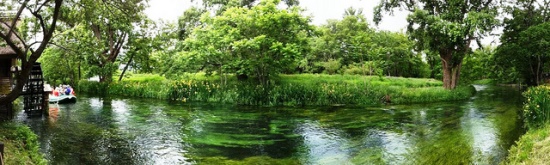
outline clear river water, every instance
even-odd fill
[[[471,99],[462,101],[404,105],[362,106],[294,107],[260,107],[218,104],[171,102],[163,100],[111,97],[79,96],[77,104],[50,105],[50,115],[40,118],[28,118],[22,113],[18,115],[17,120],[26,124],[39,136],[40,149],[51,164],[312,164],[488,164],[497,164],[506,158],[507,151],[524,131],[520,117],[522,98],[519,90],[507,87],[475,86],[478,91]]]

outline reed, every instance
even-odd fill
[[[301,74],[303,75],[283,75],[266,85],[260,85],[251,81],[238,81],[233,77],[228,78],[228,82],[219,81],[219,78],[207,78],[202,75],[187,75],[184,79],[168,80],[155,75],[145,76],[141,75],[137,78],[129,78],[120,82],[115,82],[108,85],[95,82],[80,82],[81,91],[90,91],[94,93],[104,93],[114,95],[175,100],[176,101],[211,102],[247,105],[291,106],[348,104],[359,105],[375,105],[389,103],[396,104],[419,103],[444,101],[459,100],[469,98],[475,90],[471,86],[461,87],[451,91],[443,89],[440,81],[429,79],[423,79],[369,76],[343,75]]]

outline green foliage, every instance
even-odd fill
[[[0,123],[0,141],[5,143],[5,158],[4,163],[9,164],[48,164],[39,151],[39,144],[36,136],[28,127],[21,124],[14,123],[10,122]]]
[[[341,67],[342,66],[340,60],[336,60],[330,59],[329,61],[321,63],[323,67],[325,72],[328,74],[336,74],[337,72]]]
[[[60,46],[65,48],[69,51],[73,52],[74,56],[79,56],[82,61],[82,65],[88,67],[85,77],[99,76],[101,82],[111,82],[113,74],[119,66],[119,56],[122,52],[122,48],[126,46],[131,56],[138,54],[139,58],[150,54],[141,52],[150,52],[150,46],[140,41],[147,41],[146,35],[139,34],[136,29],[146,29],[149,22],[143,12],[146,6],[145,1],[141,0],[113,1],[80,0],[78,1],[68,1],[66,6],[62,9],[64,13],[60,19],[63,23],[58,30],[61,37],[57,37],[56,39]],[[143,38],[135,38],[136,34]],[[67,33],[63,31],[74,31]]]
[[[356,105],[377,105],[389,101],[395,104],[400,104],[460,100],[471,97],[475,90],[470,86],[449,91],[439,87],[443,82],[431,79],[397,78],[387,78],[375,76],[343,75],[323,75],[306,74],[302,75],[283,75],[279,78],[271,81],[268,85],[261,85],[252,81],[248,82],[237,81],[235,77],[225,84],[215,79],[195,77],[189,77],[179,80],[168,80],[152,75],[141,75],[141,78],[130,78],[119,82],[115,82],[107,86],[97,82],[81,81],[80,86],[82,92],[96,92],[100,91],[107,94],[151,98],[176,100],[181,101],[231,103],[245,105],[265,105],[274,106],[283,105],[290,106],[347,104]],[[388,95],[390,100],[385,100]]]
[[[495,72],[494,71],[494,61],[491,60],[495,52],[493,48],[483,48],[475,50],[472,54],[465,57],[463,64],[463,68],[461,72],[461,77],[464,82],[468,83],[476,80],[480,80],[489,78],[494,77]]]
[[[546,124],[550,121],[550,98],[547,96],[550,96],[550,86],[539,86],[535,87],[531,87],[525,92],[523,94],[526,99],[523,109],[523,116],[525,123],[528,128],[537,128]]]
[[[438,53],[444,65],[442,65],[444,86],[447,90],[455,88],[458,82],[463,59],[466,55],[470,53],[470,44],[476,39],[478,39],[488,33],[500,23],[495,17],[498,14],[497,3],[490,0],[474,1],[463,1],[459,0],[443,1],[417,0],[382,0],[379,6],[375,7],[374,20],[376,23],[381,22],[383,11],[391,12],[395,8],[406,8],[410,13],[407,19],[409,23],[407,30],[410,38],[416,41],[417,50],[427,50]]]
[[[311,54],[307,54],[300,67],[307,72],[314,73],[319,73],[323,72],[329,74],[340,73],[370,75],[402,76],[407,77],[427,77],[428,73],[428,66],[422,60],[419,54],[412,51],[415,43],[404,34],[384,31],[375,31],[370,28],[361,10],[348,8],[342,20],[328,20],[327,24],[320,26],[317,30],[319,34],[312,39],[312,48]],[[341,65],[341,70],[333,70],[336,68],[340,68]],[[336,62],[340,62],[339,66]]]
[[[548,36],[543,34],[548,32],[548,25],[542,25],[538,27],[533,27],[549,21],[550,14],[547,12],[550,8],[547,2],[541,3],[537,1],[522,0],[518,0],[513,3],[504,3],[503,10],[506,14],[513,16],[504,18],[504,26],[503,33],[500,39],[502,43],[497,49],[494,60],[496,63],[495,73],[497,71],[499,80],[514,79],[514,82],[522,82],[531,85],[537,85],[541,83],[540,76],[543,71],[549,71],[546,66],[543,70],[544,65],[540,65],[547,61],[548,55],[547,46]]]
[[[245,8],[233,7],[228,9],[220,15],[215,17],[209,17],[208,14],[203,15],[202,22],[205,24],[199,28],[195,29],[194,33],[185,40],[186,52],[183,54],[188,56],[186,64],[191,64],[190,68],[200,69],[208,73],[216,72],[219,74],[229,73],[256,77],[262,83],[266,84],[269,78],[287,69],[288,65],[295,63],[297,59],[307,52],[308,42],[307,37],[310,30],[309,19],[300,15],[301,9],[297,7],[293,7],[288,9],[279,9],[277,6],[279,0],[262,0],[259,5],[249,8]]]
[[[342,20],[328,20],[326,24],[321,26],[317,29],[320,34],[315,38],[313,38],[312,51],[311,57],[306,57],[313,61],[317,61],[324,62],[337,59],[344,66],[354,63],[369,60],[369,49],[372,45],[370,38],[373,32],[373,31],[369,26],[366,19],[360,10],[349,8]]]
[[[550,69],[547,65],[547,62],[550,58],[550,52],[548,48],[550,45],[550,23],[548,22],[532,26],[520,32],[516,40],[510,40],[502,44],[499,48],[497,54],[497,58],[498,62],[507,67],[512,67],[509,69],[503,71],[510,73],[518,72],[528,85],[538,85],[543,83],[543,73],[550,71]]]
[[[79,73],[79,68],[82,69],[80,65],[82,59],[72,51],[66,51],[62,49],[53,47],[45,50],[42,56],[39,61],[41,64],[45,80],[50,84],[54,85],[63,84],[67,84],[76,85],[78,80],[81,78],[81,70]]]

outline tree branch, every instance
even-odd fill
[[[22,11],[23,11],[27,4],[30,0],[25,0],[27,1],[24,1],[17,13],[13,20],[12,21],[11,25],[10,27],[9,25],[10,29],[7,35],[9,37],[11,37],[11,35],[13,32],[14,27],[16,27],[16,24],[21,15]],[[1,21],[4,23],[6,22]]]

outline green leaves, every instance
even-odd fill
[[[201,20],[203,24],[193,31],[195,32],[185,40],[186,49],[192,57],[190,63],[199,64],[203,66],[204,71],[210,72],[243,74],[253,76],[257,78],[263,83],[267,82],[268,78],[285,69],[290,64],[295,63],[296,59],[307,51],[307,34],[311,29],[308,19],[301,16],[298,10],[286,10],[277,8],[278,0],[264,0],[258,5],[250,8],[234,7],[228,9],[219,16],[209,17],[206,13]]]
[[[391,12],[395,8],[402,7],[412,12],[407,19],[409,23],[407,30],[411,38],[417,41],[417,47],[420,50],[428,50],[434,52],[438,52],[443,63],[443,75],[444,87],[448,89],[454,89],[458,82],[463,58],[472,51],[470,49],[470,44],[474,41],[478,40],[489,32],[499,23],[496,18],[498,6],[491,0],[472,1],[452,0],[443,1],[421,0],[382,0],[379,6],[375,7],[375,23],[381,22],[383,11]]]

